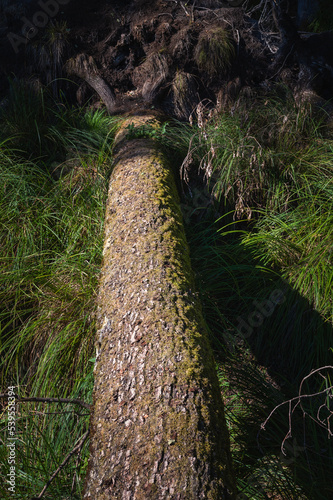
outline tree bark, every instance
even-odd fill
[[[188,248],[185,236],[176,185],[166,159],[150,138],[126,140],[124,129],[119,136],[114,168],[111,178],[106,212],[104,254],[100,283],[98,320],[99,326],[97,344],[98,352],[95,369],[94,408],[91,424],[91,441],[90,458],[84,494],[84,499],[133,499],[137,500],[158,499],[234,499],[235,493],[228,434],[215,366],[199,301],[195,293]],[[135,118],[135,124],[142,124],[142,119]]]
[[[109,114],[115,111],[116,98],[114,92],[98,73],[96,65],[92,57],[84,54],[79,54],[74,58],[67,61],[65,65],[66,70],[69,75],[74,75],[84,80],[98,95],[103,103],[104,103]]]

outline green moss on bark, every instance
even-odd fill
[[[91,457],[84,498],[104,499],[117,498],[156,498],[213,499],[234,498],[234,481],[232,473],[228,436],[214,362],[198,298],[194,291],[194,282],[176,185],[167,160],[150,139],[126,140],[122,130],[118,136],[115,164],[110,183],[105,223],[104,259],[100,283],[99,304],[99,329],[97,343],[98,354],[95,371],[94,408],[91,438]]]

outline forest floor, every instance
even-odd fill
[[[113,0],[51,1],[54,10],[44,11],[39,2],[0,2],[0,132],[2,161],[0,227],[3,273],[0,292],[2,374],[8,375],[9,362],[20,370],[9,374],[15,381],[26,375],[22,388],[30,394],[91,399],[95,296],[100,266],[107,181],[110,171],[112,142],[118,115],[156,110],[166,118],[160,135],[148,127],[141,135],[156,138],[182,169],[182,207],[199,291],[218,364],[241,498],[293,500],[299,498],[322,500],[332,495],[332,447],[328,439],[331,395],[332,299],[332,110],[329,100],[333,95],[330,55],[322,35],[305,39],[281,53],[281,32],[271,12],[259,12],[227,7],[219,0],[182,1],[174,0]],[[75,430],[72,444],[61,414],[40,423],[46,405],[26,407],[26,415],[41,431],[35,444],[29,425],[18,423],[28,446],[20,458],[24,472],[31,471],[31,484],[22,478],[22,499],[38,493],[63,459],[83,433],[88,418],[68,417],[68,428]],[[66,62],[84,54],[94,76],[99,75],[116,96],[112,116],[105,114],[103,102],[86,81],[66,73]],[[53,498],[65,498],[75,483],[79,492],[86,467],[78,458],[49,488]],[[329,368],[306,380],[302,394],[317,390],[324,396],[302,406],[297,397],[300,382],[311,370],[325,365]],[[285,294],[272,306],[277,289]],[[261,425],[273,410],[265,432]],[[49,441],[50,457],[46,453],[45,435]],[[294,396],[295,408],[287,403]],[[30,469],[37,462],[37,472]]]

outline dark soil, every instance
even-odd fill
[[[253,22],[245,16],[242,8],[221,8],[222,1],[212,1],[190,2],[186,4],[173,0],[157,0],[153,2],[142,0],[123,1],[91,0],[76,1],[72,0],[60,7],[56,16],[50,16],[45,27],[40,27],[31,39],[25,43],[22,37],[23,18],[18,19],[7,9],[2,12],[1,51],[0,68],[2,72],[0,91],[3,95],[8,85],[8,76],[33,77],[45,84],[50,80],[66,75],[61,69],[67,58],[83,53],[93,57],[101,75],[115,92],[117,97],[117,111],[142,107],[159,107],[167,114],[188,118],[191,109],[178,109],[173,81],[177,72],[190,75],[194,107],[199,100],[207,98],[215,102],[219,91],[225,87],[228,81],[237,79],[242,86],[260,85],[267,77],[267,70],[270,60],[270,54]],[[213,76],[200,70],[194,60],[194,51],[201,33],[216,28],[226,29],[233,42],[235,54],[229,67],[218,69]],[[43,67],[41,50],[50,43],[50,26],[54,27],[55,33],[64,20],[66,24],[66,32],[57,36],[63,45],[60,63],[49,78],[54,56],[50,55],[49,64]],[[68,98],[82,104],[93,95],[85,83],[78,81],[71,84],[65,81],[61,85]],[[36,12],[42,11],[34,0],[25,7],[25,20],[36,21]]]
[[[200,100],[206,99],[213,104],[223,104],[237,97],[242,88],[255,87],[265,91],[277,80],[296,90],[301,86],[310,87],[328,100],[333,94],[333,63],[330,51],[324,50],[333,35],[322,34],[302,41],[290,21],[272,14],[265,25],[259,23],[240,7],[232,8],[220,0],[206,0],[183,2],[176,0],[157,0],[153,2],[145,0],[60,0],[49,0],[51,8],[46,14],[37,0],[28,0],[5,7],[9,2],[0,2],[0,96],[4,97],[8,88],[8,77],[27,78],[36,80],[45,85],[59,78],[56,93],[61,89],[68,101],[80,105],[89,101],[98,105],[99,98],[87,83],[78,78],[67,75],[64,66],[67,60],[81,54],[93,57],[100,75],[116,94],[115,112],[156,107],[168,115],[187,120]],[[198,43],[204,36],[210,40],[217,29],[225,30],[233,48],[233,56],[224,65],[222,60],[216,63],[216,72],[207,71],[197,63]],[[28,34],[28,39],[22,36]]]

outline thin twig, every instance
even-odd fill
[[[166,16],[171,16],[173,20],[174,18],[174,16],[170,13],[164,12],[166,13],[161,13],[156,16],[158,17],[163,16],[168,15]]]
[[[316,392],[318,393],[300,395],[283,402],[276,406],[271,412],[265,421],[261,425],[261,429],[264,430],[267,423],[278,408],[286,404],[290,404],[294,401],[297,401],[297,405],[295,406],[293,410],[294,410],[299,403],[302,398],[309,398],[320,395],[326,393],[331,390],[333,390],[333,386],[327,388],[322,391]]]
[[[186,15],[187,16],[189,17],[190,15],[186,8],[186,6],[182,3],[184,2],[180,2],[180,4],[184,11]]]
[[[82,448],[84,443],[88,437],[89,433],[89,429],[88,429],[79,442],[68,454],[60,465],[57,469],[52,475],[37,498],[42,498],[46,490],[49,486],[53,480],[65,466],[72,456],[76,451],[80,451]]]
[[[333,366],[329,365],[311,371],[308,375],[303,378],[300,384],[298,396],[295,397],[281,403],[272,410],[266,420],[262,423],[259,431],[257,435],[257,444],[261,430],[265,430],[265,426],[277,409],[286,404],[289,404],[289,428],[287,433],[282,442],[281,449],[282,453],[285,454],[284,449],[284,445],[287,439],[289,439],[292,435],[292,417],[297,407],[299,407],[303,414],[303,420],[305,416],[307,416],[321,427],[326,429],[328,432],[328,439],[333,435],[330,426],[330,418],[332,417],[333,413],[327,404],[322,404],[317,411],[317,418],[312,417],[303,407],[302,402],[305,398],[311,398],[325,394],[325,397],[333,397],[329,394],[333,392],[333,386],[327,387],[323,390],[312,394],[301,394],[304,382],[318,372],[322,375],[320,372],[324,370],[333,369]],[[327,408],[330,414],[326,419],[328,425],[325,425],[325,421],[321,420],[319,416],[320,411],[323,407]],[[292,404],[296,401],[295,405]]]
[[[251,9],[248,12],[247,10],[247,15],[251,15],[256,11],[262,8],[262,5],[265,4],[264,7],[266,6],[267,0],[261,0],[259,4],[255,6]]]
[[[58,415],[56,416],[63,415],[72,415],[73,413],[73,409],[65,411],[54,411],[52,412],[48,411],[30,410],[30,411],[36,415],[42,416],[51,415]],[[91,414],[89,413],[80,413],[76,411],[75,410],[75,415],[78,417],[83,417],[88,416]]]
[[[91,405],[83,401],[78,399],[60,398],[53,398],[31,397],[18,397],[15,399],[19,402],[36,402],[57,403],[63,403],[76,404],[81,406],[87,409],[91,409]],[[0,399],[8,398],[8,394],[0,394]]]

